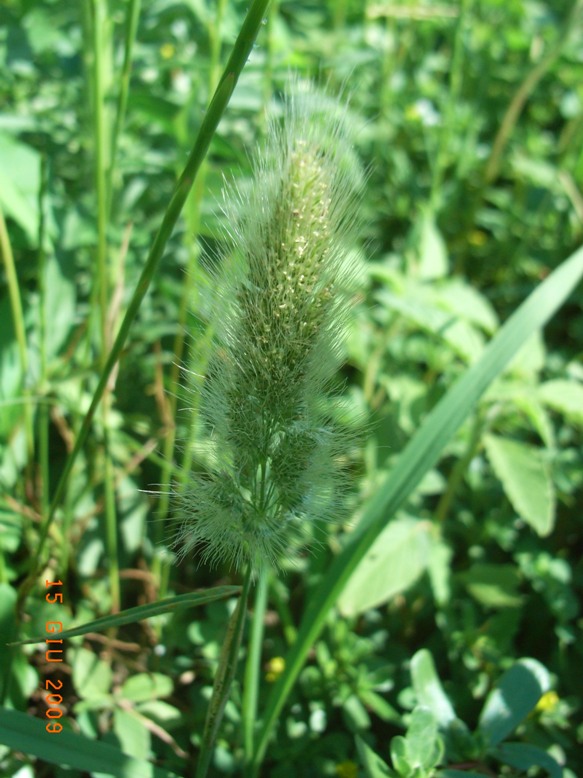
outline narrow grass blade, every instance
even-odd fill
[[[201,125],[184,170],[179,179],[169,203],[114,343],[103,369],[89,408],[85,416],[74,446],[68,458],[54,495],[48,515],[41,529],[35,557],[32,563],[30,574],[21,587],[19,595],[19,603],[23,602],[34,583],[48,533],[58,507],[61,503],[74,463],[87,438],[97,408],[100,402],[112,371],[120,357],[131,327],[148,289],[196,176],[205,157],[218,124],[223,115],[261,26],[269,0],[254,0],[248,11],[222,76]]]
[[[437,461],[445,446],[470,413],[480,397],[534,332],[545,325],[575,288],[583,275],[583,248],[580,248],[539,285],[503,326],[487,347],[478,363],[471,367],[429,414],[422,426],[403,451],[396,465],[365,509],[362,519],[315,592],[307,610],[296,641],[287,657],[285,670],[275,686],[269,699],[255,753],[254,770],[259,767],[277,719],[310,650],[323,628],[327,616],[353,572],[387,522],[411,495],[423,477]]]
[[[230,618],[225,637],[213,686],[213,692],[208,708],[196,772],[196,778],[205,778],[211,761],[225,706],[229,698],[231,686],[237,666],[239,649],[244,628],[251,578],[250,566],[245,576],[242,593],[235,610]]]
[[[148,762],[127,755],[110,744],[92,740],[80,734],[64,730],[56,735],[46,731],[44,722],[27,714],[14,710],[0,709],[0,743],[14,750],[39,757],[46,762],[79,770],[85,773],[99,773],[119,778],[179,778],[175,774],[167,770],[156,767]]]
[[[112,627],[116,627],[150,618],[168,612],[184,608],[203,605],[224,598],[240,594],[242,587],[234,586],[225,586],[207,590],[201,593],[188,593],[145,605],[134,607],[115,614],[109,615],[59,633],[59,638],[67,639],[93,632],[98,632]],[[13,643],[9,645],[20,645],[44,642],[47,635]]]

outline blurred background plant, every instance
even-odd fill
[[[339,378],[346,395],[346,420],[369,418],[372,432],[363,448],[348,453],[355,481],[350,522],[331,526],[323,545],[269,584],[265,624],[258,651],[264,675],[258,708],[285,667],[285,658],[318,581],[415,430],[521,301],[580,244],[583,233],[583,3],[476,0],[412,3],[339,0],[272,0],[248,61],[147,292],[50,526],[45,572],[66,582],[62,621],[73,624],[172,594],[234,581],[231,571],[202,569],[193,558],[177,567],[168,548],[168,486],[201,465],[197,458],[197,394],[179,402],[180,363],[203,376],[211,333],[205,255],[224,253],[218,199],[225,171],[245,187],[250,171],[248,153],[265,131],[265,107],[286,81],[289,70],[325,79],[333,93],[348,84],[351,109],[362,127],[354,149],[371,172],[364,200],[362,296],[348,345],[348,364]],[[371,775],[368,747],[401,776],[415,768],[398,736],[413,744],[420,728],[437,733],[444,721],[414,711],[428,703],[410,678],[411,659],[421,647],[431,651],[448,698],[468,730],[479,734],[494,685],[524,656],[545,666],[549,681],[512,736],[549,753],[571,778],[583,774],[581,714],[582,539],[583,317],[579,300],[572,297],[543,333],[538,332],[488,391],[402,509],[389,522],[348,582],[283,709],[277,742],[268,748],[265,775]],[[0,576],[3,634],[13,637],[16,593],[29,573],[51,502],[153,241],[249,4],[232,0],[214,2],[5,0],[0,11],[0,459]],[[192,773],[230,602],[169,614],[67,650],[65,670],[68,728],[116,745],[138,760],[154,759],[180,776]],[[4,706],[44,717],[45,649],[12,650],[11,682],[3,678]],[[476,734],[455,754],[442,731],[447,765],[477,763],[499,775],[553,775],[553,767],[504,761]],[[241,690],[236,681],[214,761],[215,774],[235,773],[241,766]],[[0,765],[7,776],[62,775],[63,770],[0,746]],[[38,635],[55,610],[44,601],[43,577],[27,599],[22,634]],[[445,768],[438,744],[415,776]]]

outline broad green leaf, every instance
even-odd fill
[[[548,466],[539,448],[497,436],[485,434],[484,442],[488,458],[514,509],[540,536],[546,536],[552,531],[555,519],[555,493]]]
[[[135,703],[139,703],[157,699],[163,697],[167,697],[172,693],[173,687],[172,680],[167,676],[160,673],[141,673],[129,677],[122,686],[120,694],[123,698]]]
[[[39,216],[38,201],[38,193],[40,182],[40,155],[35,149],[4,133],[0,133],[0,205],[5,214],[13,219],[23,229],[32,245],[36,245],[38,234],[38,220]]]
[[[419,704],[429,709],[433,714],[441,729],[445,729],[456,717],[453,707],[444,691],[435,667],[432,656],[428,650],[422,649],[413,656],[411,663],[411,674],[413,686]]]
[[[469,323],[438,307],[424,288],[412,286],[406,296],[397,295],[387,289],[380,290],[376,297],[381,303],[400,313],[404,317],[419,326],[433,337],[438,337],[446,343],[460,358],[469,363],[474,362],[483,349],[483,335]]]
[[[431,584],[434,598],[439,605],[444,605],[449,601],[450,596],[451,561],[453,554],[452,549],[439,537],[431,537],[431,547],[428,566],[427,570]]]
[[[240,594],[241,588],[237,586],[222,586],[199,593],[189,593],[166,599],[153,603],[128,609],[117,614],[100,618],[77,627],[72,628],[59,633],[60,638],[67,639],[85,634],[140,621],[165,613],[188,607],[203,605],[221,599]],[[16,645],[44,642],[47,635],[42,636],[11,644]]]
[[[480,716],[478,728],[485,737],[490,746],[496,746],[513,731],[516,727],[534,708],[542,695],[550,688],[550,681],[548,671],[540,663],[533,659],[522,659],[505,672],[494,689],[487,698]]]
[[[396,773],[388,767],[386,763],[360,736],[356,736],[356,743],[359,756],[367,778],[396,778]]]
[[[356,615],[386,602],[398,593],[406,590],[416,582],[425,570],[428,563],[430,546],[429,535],[431,525],[427,522],[404,518],[390,523],[379,536],[356,570],[342,594],[339,601],[340,612],[347,616]]]
[[[74,657],[70,661],[72,668],[73,683],[79,696],[87,700],[95,698],[101,699],[108,696],[112,685],[113,673],[110,664],[100,659],[96,653],[78,645],[68,653]]]
[[[557,379],[546,382],[539,386],[538,391],[539,396],[544,403],[554,410],[559,412],[579,425],[583,425],[583,385],[573,380]]]
[[[540,332],[535,330],[522,348],[518,351],[509,368],[509,372],[526,379],[537,379],[538,375],[545,365],[546,353],[545,345]]]
[[[435,223],[433,216],[429,213],[425,213],[422,218],[419,252],[419,264],[418,269],[419,277],[423,279],[430,280],[444,277],[448,271],[448,256],[447,247],[440,231]]]
[[[36,756],[49,763],[73,768],[85,772],[100,772],[116,778],[178,778],[175,774],[146,762],[127,755],[111,745],[90,739],[79,734],[65,730],[57,734],[51,734],[46,731],[44,722],[30,715],[14,710],[0,709],[0,742],[13,750]]]
[[[327,617],[357,566],[385,527],[388,520],[402,507],[425,475],[437,461],[446,445],[471,412],[486,389],[506,368],[513,357],[534,331],[545,325],[576,287],[583,275],[583,246],[573,254],[546,278],[508,320],[485,349],[480,358],[437,404],[400,456],[395,466],[366,507],[359,524],[313,593],[295,641],[287,656],[285,669],[272,690],[263,719],[263,725],[256,743],[253,764],[256,770],[263,757],[277,719],[309,652],[325,624]]]
[[[497,382],[487,393],[485,399],[486,404],[497,404],[504,403],[511,411],[515,410],[526,417],[533,429],[541,438],[546,448],[553,448],[555,444],[554,430],[548,410],[543,403],[537,393],[537,388],[528,386],[523,380],[506,378]]]
[[[458,277],[453,277],[437,287],[433,292],[435,300],[440,307],[454,314],[456,318],[461,318],[479,327],[486,332],[492,334],[498,326],[498,317],[489,301],[481,294],[464,280]]]
[[[461,575],[460,579],[464,584],[471,595],[479,602],[487,607],[498,608],[510,608],[519,607],[524,599],[517,593],[520,583],[520,577],[516,568],[512,565],[477,563],[471,567],[469,571]]]
[[[427,707],[417,707],[412,714],[406,737],[409,752],[413,766],[422,768],[428,771],[440,762],[444,754],[443,742],[438,733],[438,724],[434,715]]]
[[[402,736],[396,736],[391,739],[390,748],[390,752],[392,764],[400,776],[410,776],[412,773],[413,764],[410,760],[410,756],[407,739]]]
[[[551,778],[562,778],[563,774],[563,769],[553,757],[541,748],[533,745],[521,743],[502,743],[498,748],[495,755],[505,764],[515,767],[521,770],[527,770],[532,767],[540,767],[547,771]]]
[[[113,730],[124,753],[136,758],[146,760],[149,754],[151,742],[150,734],[143,720],[134,712],[130,710],[124,710],[116,707],[113,712]]]

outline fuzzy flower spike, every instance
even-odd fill
[[[228,261],[227,277],[216,281],[220,290],[214,304],[217,317],[215,346],[202,396],[201,414],[212,443],[213,455],[207,472],[193,473],[179,508],[184,519],[174,544],[182,557],[197,547],[210,563],[228,562],[239,568],[250,564],[255,569],[266,562],[276,565],[288,556],[309,523],[334,516],[345,478],[338,464],[350,436],[331,422],[329,382],[338,366],[349,303],[347,289],[355,266],[346,248],[349,228],[354,224],[354,196],[359,177],[347,137],[346,118],[335,100],[295,83],[293,96],[285,102],[282,118],[269,122],[266,145],[254,157],[252,191],[238,194],[235,203],[224,205],[235,256]]]

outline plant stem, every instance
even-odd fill
[[[101,370],[105,370],[111,337],[108,313],[109,305],[109,278],[107,233],[109,217],[108,199],[111,193],[109,184],[111,180],[110,140],[106,101],[107,62],[109,23],[106,6],[103,0],[91,0],[92,83],[93,91],[94,174],[97,205],[97,282],[101,340],[100,344]],[[108,572],[113,612],[118,612],[120,605],[120,591],[117,534],[117,517],[115,496],[114,469],[108,444],[109,438],[107,431],[110,401],[110,392],[106,390],[101,410],[101,419],[103,430],[105,541],[107,552]]]
[[[245,761],[246,765],[251,764],[254,745],[254,731],[256,723],[257,715],[262,643],[264,627],[264,620],[267,603],[268,583],[269,571],[264,566],[259,573],[255,597],[255,603],[252,620],[245,671],[242,708]]]
[[[242,591],[235,610],[230,618],[213,686],[213,693],[209,704],[196,772],[196,778],[205,778],[212,758],[215,743],[222,719],[225,706],[229,697],[231,684],[237,667],[239,649],[244,628],[246,612],[251,580],[251,567],[249,566],[245,574]]]
[[[39,318],[38,323],[39,331],[40,369],[38,385],[40,397],[44,399],[46,390],[47,379],[46,308],[46,296],[47,292],[45,238],[46,223],[45,212],[45,198],[48,188],[48,157],[44,152],[41,157],[41,180],[38,201],[39,214],[38,247],[37,260],[38,264],[39,308]],[[49,506],[50,480],[49,461],[49,406],[47,402],[41,401],[38,406],[38,454],[40,470],[40,490],[39,501],[41,516],[46,517]]]
[[[107,212],[111,214],[114,184],[113,179],[119,139],[124,123],[127,105],[133,49],[136,38],[137,30],[141,7],[141,0],[129,0],[126,21],[124,45],[124,57],[120,79],[120,85],[117,102],[114,126],[111,141],[111,156],[107,186]]]

